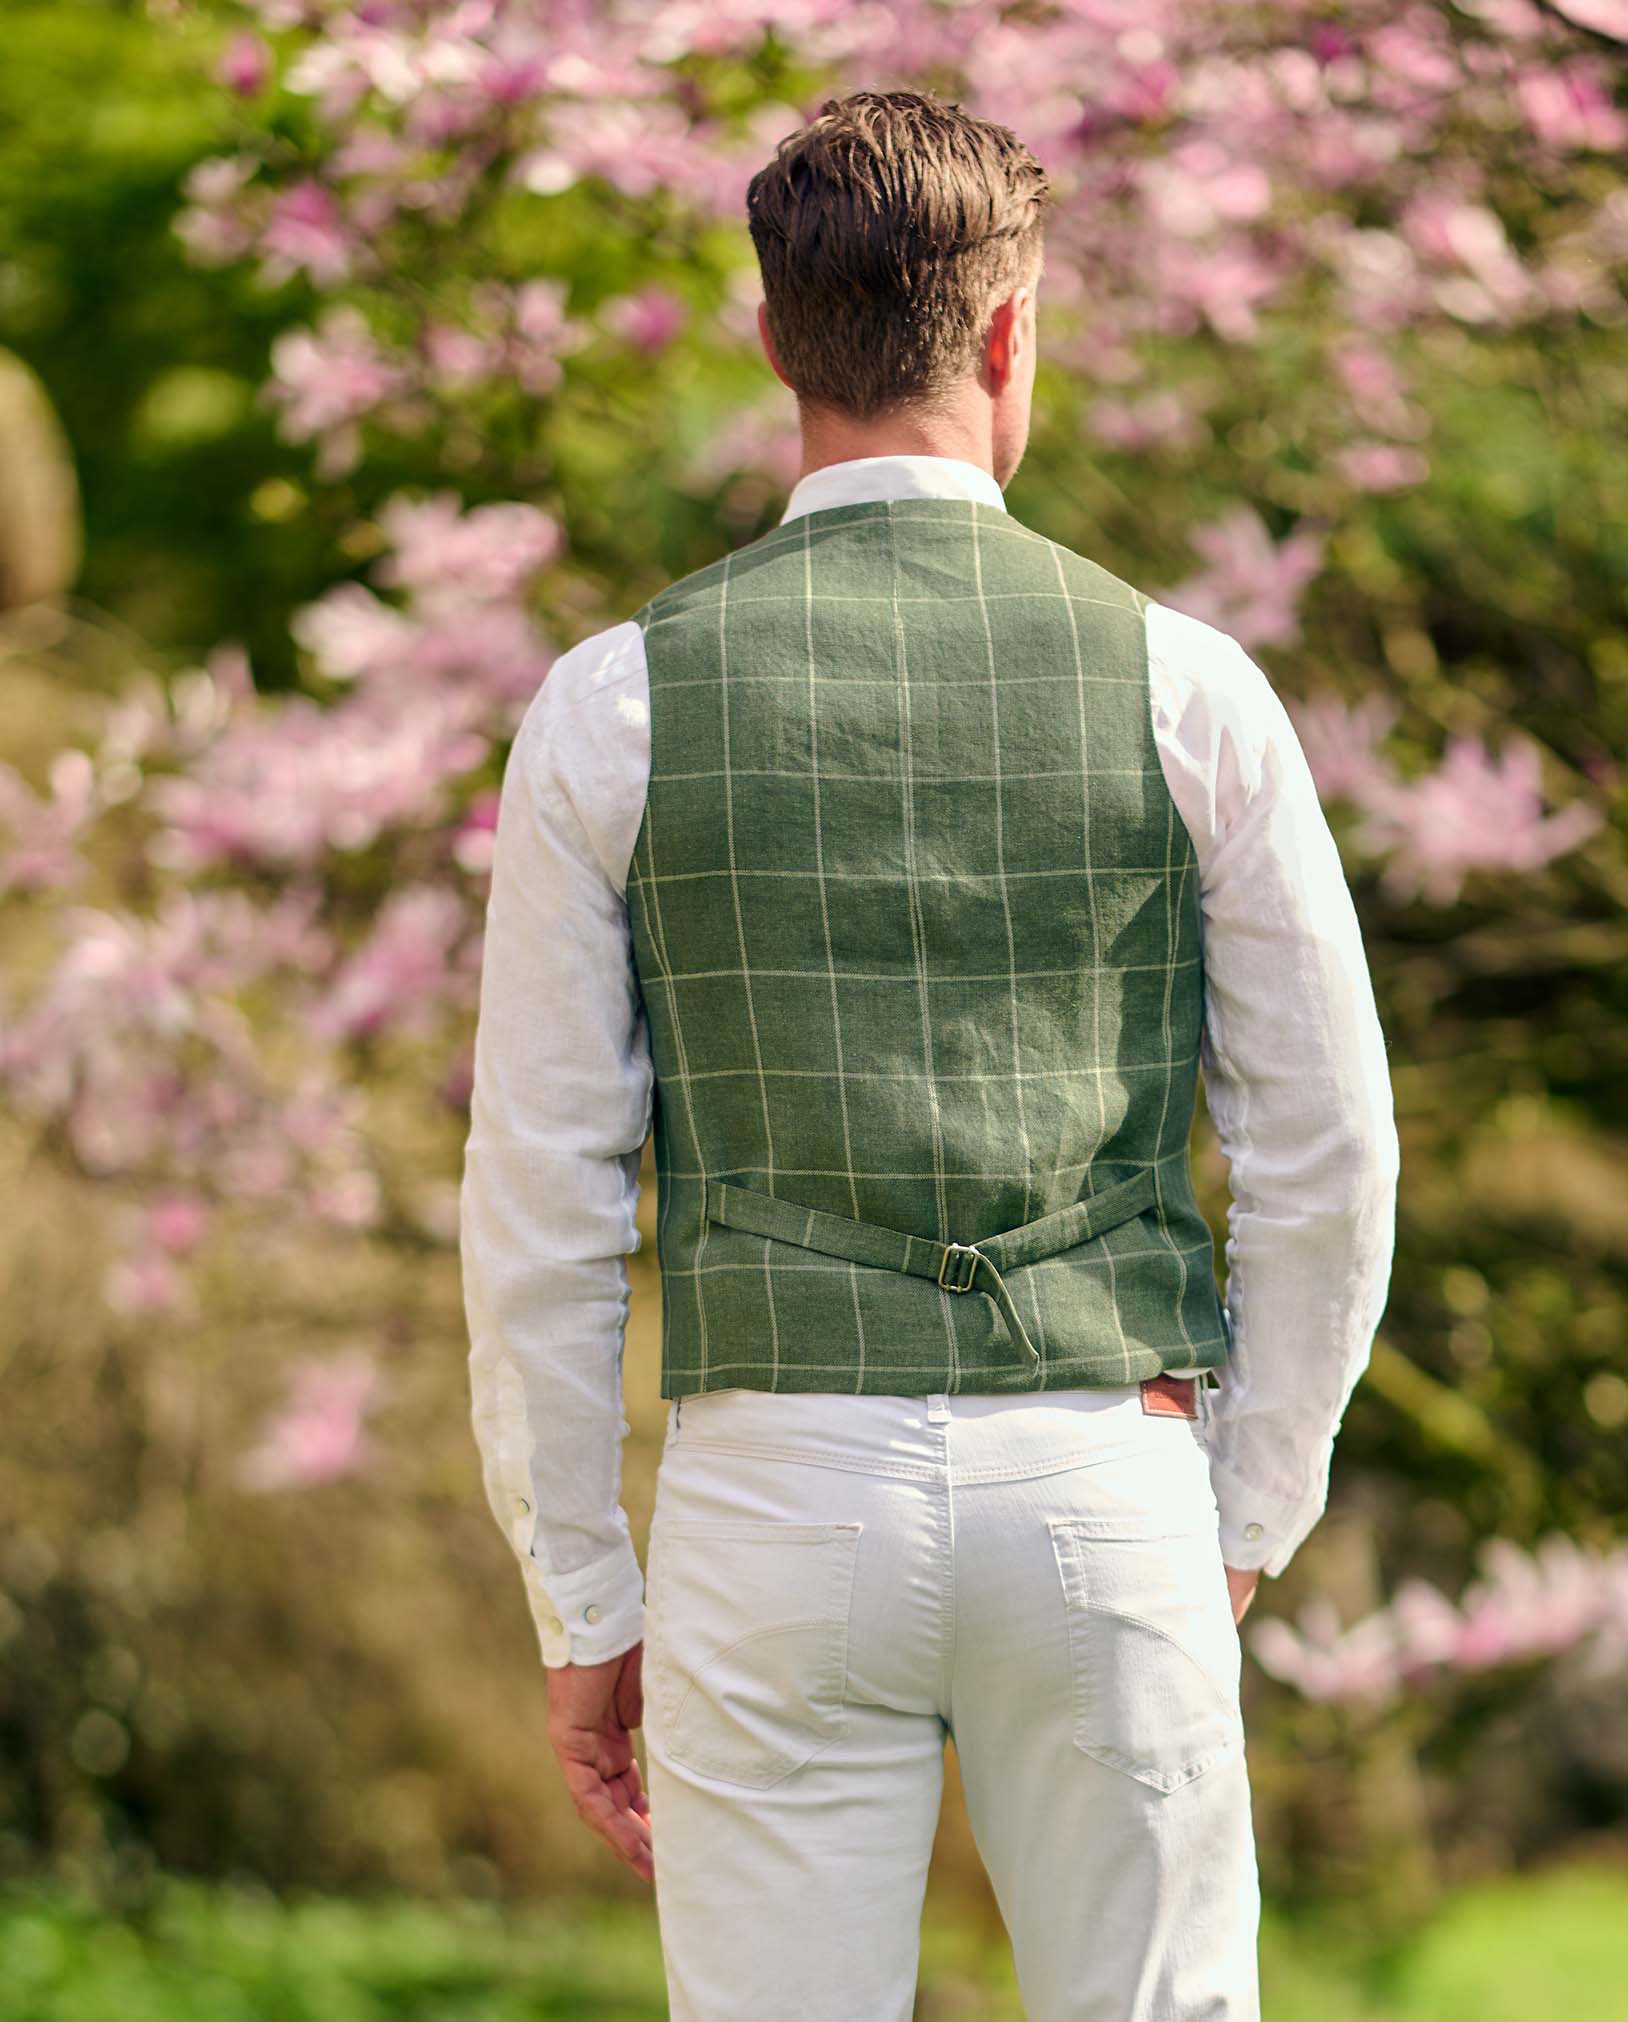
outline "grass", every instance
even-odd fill
[[[516,1913],[481,1904],[317,1899],[282,1901],[268,1894],[168,1880],[139,1915],[118,1922],[58,1888],[15,1887],[0,1895],[0,2022],[658,2022],[666,2013],[659,1940],[652,1909],[577,1897]],[[1268,1911],[1261,1934],[1264,2022],[1522,2022],[1559,2014],[1584,2022],[1628,2022],[1628,1890],[1622,1870],[1577,1866],[1484,1885],[1460,1895],[1425,1933],[1391,1955],[1364,1954]],[[918,2022],[1023,2022],[1006,1944],[947,1914],[930,1912],[924,1932]]]

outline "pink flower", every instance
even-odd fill
[[[315,330],[295,329],[280,333],[271,347],[272,378],[268,396],[283,409],[279,430],[285,440],[297,442],[333,431],[363,416],[406,385],[406,374],[382,355],[360,311],[348,304],[329,306]]]
[[[195,1247],[202,1237],[209,1218],[208,1204],[198,1195],[166,1190],[152,1204],[147,1215],[147,1225],[152,1240],[160,1250],[173,1254],[181,1254]]]
[[[1628,0],[1553,0],[1556,10],[1577,26],[1628,43]]]
[[[348,682],[401,667],[409,658],[418,631],[413,621],[360,583],[348,582],[337,584],[314,603],[296,609],[289,628],[295,641],[314,655],[328,679]]]
[[[352,1231],[370,1228],[376,1224],[382,1197],[377,1175],[359,1168],[354,1168],[312,1185],[307,1196],[307,1205],[315,1217]]]
[[[102,810],[93,761],[80,749],[66,749],[53,758],[48,771],[50,798],[40,799],[12,766],[0,760],[0,822],[12,830],[14,846],[0,857],[0,892],[10,889],[39,891],[66,888],[80,881],[86,866],[74,843]]]
[[[1176,392],[1162,391],[1133,402],[1107,398],[1096,399],[1088,412],[1093,433],[1108,447],[1129,453],[1152,447],[1175,449],[1192,447],[1203,438],[1203,426]]]
[[[1403,1581],[1391,1603],[1346,1629],[1325,1597],[1314,1598],[1302,1608],[1296,1621],[1264,1620],[1249,1637],[1251,1650],[1264,1669],[1312,1699],[1388,1701],[1441,1677],[1532,1661],[1590,1643],[1603,1665],[1619,1661],[1628,1649],[1628,1546],[1601,1553],[1585,1549],[1563,1534],[1552,1533],[1528,1553],[1505,1539],[1490,1539],[1480,1548],[1485,1577],[1469,1585],[1457,1606],[1422,1578]]]
[[[1302,590],[1321,568],[1324,537],[1304,528],[1275,544],[1263,520],[1252,507],[1241,506],[1190,534],[1191,545],[1211,565],[1165,594],[1164,601],[1231,634],[1246,650],[1262,645],[1292,645],[1300,636],[1297,607]]]
[[[1281,1620],[1262,1621],[1249,1637],[1251,1651],[1263,1668],[1313,1700],[1365,1700],[1382,1702],[1396,1695],[1400,1674],[1394,1633],[1382,1610],[1347,1629],[1341,1626],[1330,1602],[1316,1597],[1300,1611],[1297,1627]]]
[[[1546,145],[1561,151],[1612,153],[1628,142],[1628,116],[1616,107],[1601,65],[1581,60],[1570,64],[1524,70],[1516,83],[1516,95],[1522,111],[1537,137]]]
[[[443,389],[454,390],[481,385],[494,377],[500,368],[502,349],[500,342],[448,324],[435,323],[424,332],[423,347],[433,382]]]
[[[1158,155],[1142,180],[1158,226],[1187,239],[1205,236],[1219,223],[1250,221],[1263,215],[1271,205],[1271,184],[1258,160],[1234,155],[1216,139],[1194,140]]]
[[[587,342],[591,334],[585,324],[567,315],[565,307],[568,291],[565,283],[551,279],[539,279],[520,285],[512,297],[513,330],[504,352],[504,362],[528,392],[539,395],[553,391],[563,377],[560,359]]]
[[[557,521],[536,507],[516,502],[493,502],[464,513],[456,493],[446,489],[422,501],[397,494],[381,511],[378,519],[395,552],[373,571],[384,585],[409,587],[422,602],[454,597],[461,602],[513,598],[563,549],[563,533]]]
[[[103,1298],[111,1310],[128,1315],[167,1312],[178,1316],[193,1314],[196,1305],[175,1261],[197,1246],[207,1227],[210,1210],[201,1195],[166,1188],[147,1204],[121,1211],[123,1253],[112,1263],[103,1282]],[[99,1127],[104,1144],[108,1139],[108,1113],[92,1123],[87,1137],[94,1141]]]
[[[356,954],[342,967],[332,986],[308,1018],[309,1029],[327,1044],[375,1033],[390,1025],[413,1032],[428,1028],[441,1001],[447,978],[450,952],[464,928],[464,906],[456,893],[437,887],[424,886],[395,893],[384,904],[376,926]]]
[[[492,105],[501,106],[522,103],[539,95],[546,87],[549,68],[549,58],[541,51],[509,61],[495,59],[482,71],[477,80],[479,90]]]
[[[1454,1663],[1461,1649],[1461,1618],[1455,1605],[1432,1583],[1418,1576],[1402,1580],[1390,1605],[1399,1647],[1405,1654],[1411,1671],[1424,1666]]]
[[[103,1299],[112,1311],[131,1316],[182,1312],[187,1306],[181,1278],[169,1256],[158,1250],[147,1251],[117,1259],[109,1269],[103,1284]]]
[[[253,1492],[311,1486],[357,1472],[371,1454],[364,1427],[380,1381],[375,1360],[363,1350],[351,1349],[324,1363],[307,1356],[294,1369],[285,1403],[267,1424],[258,1443],[240,1458],[236,1472],[239,1485]]]
[[[293,184],[276,198],[260,240],[265,280],[272,283],[284,281],[297,272],[305,272],[318,288],[332,287],[347,279],[351,271],[355,240],[331,191],[310,177]]]
[[[1369,38],[1370,59],[1418,91],[1446,94],[1462,87],[1464,81],[1444,25],[1422,9],[1414,8],[1402,18],[1384,24]]]
[[[271,75],[272,61],[270,50],[261,37],[247,30],[235,34],[227,44],[216,66],[215,79],[242,98],[256,97]]]
[[[1531,738],[1515,738],[1497,759],[1478,738],[1452,737],[1440,767],[1418,779],[1374,782],[1363,790],[1367,818],[1358,836],[1363,846],[1390,857],[1383,879],[1393,893],[1447,905],[1457,897],[1468,874],[1481,870],[1533,871],[1578,845],[1601,826],[1604,818],[1599,808],[1579,801],[1552,815],[1543,813],[1540,750]]]
[[[195,265],[219,265],[245,257],[256,241],[256,218],[264,207],[265,191],[250,192],[249,185],[260,164],[254,156],[242,152],[236,156],[208,158],[193,165],[182,186],[189,202],[174,219],[173,228]]]
[[[767,479],[771,486],[788,491],[797,480],[802,460],[802,442],[793,411],[776,401],[772,409],[766,406],[736,408],[693,456],[682,474],[683,482],[697,490],[708,489],[735,473],[750,472]]]
[[[687,308],[681,299],[665,288],[653,286],[634,294],[614,297],[601,306],[601,314],[608,327],[634,347],[647,352],[659,352],[672,340],[687,319]]]
[[[1381,696],[1370,696],[1354,707],[1333,696],[1319,696],[1303,701],[1291,701],[1286,704],[1321,800],[1339,798],[1363,801],[1376,789],[1394,779],[1394,769],[1380,756],[1378,747],[1398,715],[1397,705]]]
[[[1426,289],[1413,248],[1395,233],[1375,228],[1352,228],[1342,219],[1328,228],[1329,253],[1340,285],[1342,314],[1355,326],[1366,329],[1394,330],[1413,321],[1426,297]]]
[[[1334,462],[1344,480],[1355,489],[1370,493],[1387,492],[1423,483],[1430,473],[1429,459],[1412,447],[1380,442],[1359,442],[1344,446],[1335,453]]]
[[[466,811],[464,819],[454,834],[451,847],[454,860],[465,870],[475,874],[489,873],[492,867],[500,795],[493,789],[475,796]]]
[[[1361,337],[1347,337],[1332,347],[1332,360],[1357,418],[1369,428],[1391,436],[1416,437],[1428,430],[1428,418],[1407,400],[1403,381],[1393,359],[1377,345]]]
[[[1160,250],[1162,290],[1167,303],[1166,326],[1179,333],[1191,323],[1190,310],[1198,313],[1223,340],[1250,344],[1259,333],[1256,309],[1280,289],[1287,270],[1256,247],[1235,238],[1212,250],[1197,251],[1167,241]]]
[[[413,151],[395,134],[380,125],[363,121],[340,136],[329,160],[329,171],[334,178],[386,178],[407,173],[413,161]]]
[[[433,822],[442,784],[463,775],[487,755],[490,742],[469,726],[483,693],[472,685],[464,692],[404,692],[392,701],[368,691],[324,710],[306,696],[290,696],[262,717],[238,726],[188,772],[155,780],[147,799],[166,825],[148,846],[153,864],[187,874],[217,862],[314,865],[330,850],[362,850],[394,824]],[[542,678],[538,658],[527,673]]]
[[[1487,206],[1462,199],[1451,190],[1428,189],[1409,204],[1402,218],[1404,234],[1424,257],[1442,268],[1459,268],[1434,282],[1436,303],[1449,314],[1471,324],[1507,320],[1534,303],[1538,291],[1509,245],[1502,220]]]
[[[550,141],[517,162],[515,173],[522,186],[540,194],[555,194],[586,176],[600,177],[626,196],[641,197],[667,187],[682,189],[692,184],[707,159],[705,150],[697,148],[689,119],[679,107],[662,98],[635,102],[601,99],[562,103],[550,123]]]
[[[1331,23],[1312,23],[1308,35],[1308,44],[1318,62],[1324,64],[1336,62],[1351,55],[1357,46],[1352,37],[1345,29]]]

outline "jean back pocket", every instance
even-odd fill
[[[1168,1521],[1121,1512],[1052,1518],[1049,1525],[1067,1621],[1073,1694],[1072,1740],[1084,1753],[1164,1793],[1174,1791],[1244,1745],[1240,1698],[1241,1648],[1214,1522],[1191,1522],[1183,1513]]]
[[[659,1745],[672,1760],[720,1780],[762,1788],[778,1782],[847,1733],[848,1638],[861,1523],[732,1518],[657,1518],[652,1521],[648,1548],[645,1656],[646,1722],[656,1713]]]

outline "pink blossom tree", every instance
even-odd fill
[[[1022,130],[1060,187],[1043,292],[1045,374],[1028,474],[1063,534],[1292,670],[1298,719],[1352,857],[1389,909],[1489,902],[1499,880],[1571,877],[1591,902],[1625,893],[1612,775],[1518,696],[1442,679],[1442,645],[1403,614],[1385,529],[1442,480],[1440,431],[1481,362],[1579,355],[1628,321],[1628,202],[1608,160],[1624,143],[1622,14],[1603,0],[1476,0],[1453,11],[1364,0],[1316,15],[1284,0],[1254,5],[778,0],[701,9],[684,0],[253,1],[215,7],[222,144],[190,173],[175,230],[195,262],[241,265],[291,304],[262,392],[284,440],[310,447],[313,484],[350,487],[360,509],[345,554],[358,570],[289,618],[305,674],[297,692],[264,696],[231,640],[179,679],[135,687],[37,789],[0,769],[0,900],[49,919],[60,946],[43,973],[0,998],[0,1086],[68,1158],[135,1195],[192,1202],[185,1243],[138,1214],[108,1296],[124,1306],[180,1300],[213,1203],[379,1231],[412,1220],[368,1130],[373,1076],[408,1059],[454,1110],[463,1099],[495,785],[514,726],[562,643],[629,610],[646,589],[760,524],[797,471],[791,405],[757,356],[743,188],[778,137],[852,83],[930,85]],[[395,450],[435,475],[427,488],[377,486]],[[112,857],[140,868],[88,903],[87,866]]]

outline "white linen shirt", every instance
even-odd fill
[[[589,636],[555,660],[518,726],[502,784],[484,942],[460,1230],[473,1417],[487,1497],[523,1568],[545,1666],[605,1662],[643,1638],[644,1586],[621,1496],[622,1368],[641,1156],[652,1118],[653,1071],[632,952],[625,884],[649,784],[650,724],[642,629],[631,619]],[[1332,1444],[1388,1296],[1399,1156],[1386,1051],[1353,902],[1302,749],[1280,698],[1239,644],[1212,626],[1150,601],[1146,613],[1151,716],[1161,763],[1200,866],[1206,1007],[1200,1055],[1207,1105],[1229,1172],[1225,1302],[1231,1356],[1210,1402],[1209,1450],[1226,1564],[1280,1574],[1325,1509]],[[881,455],[828,464],[797,482],[782,517],[881,498],[960,497],[1005,507],[991,472],[953,456]],[[869,1400],[832,1392],[833,1427]]]

